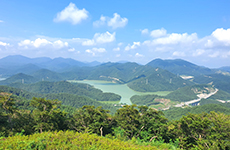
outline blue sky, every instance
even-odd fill
[[[229,8],[230,4],[230,0],[195,0],[191,1],[183,0],[177,0],[173,1],[169,0],[144,0],[140,1],[130,0],[120,1],[109,0],[111,1],[99,0],[98,1],[86,0],[82,1],[78,0],[67,1],[59,0],[54,1],[48,0],[0,0],[0,58],[10,55],[22,55],[33,58],[36,57],[49,57],[53,58],[57,57],[72,58],[81,61],[92,61],[96,60],[102,62],[112,61],[112,62],[124,60],[128,61],[132,61],[144,64],[156,58],[169,59],[181,58],[199,65],[210,67],[230,66],[230,13]]]

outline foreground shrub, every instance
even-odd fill
[[[58,132],[49,132],[37,133],[32,135],[24,136],[18,135],[11,137],[6,138],[2,138],[0,141],[0,149],[54,149],[90,149],[101,150],[108,149],[113,150],[120,149],[118,150],[125,149],[139,149],[143,150],[147,149],[152,150],[157,149],[159,148],[149,145],[139,145],[132,141],[127,142],[121,141],[117,139],[109,139],[107,138],[94,135],[79,133],[73,131],[69,131],[63,132],[64,131],[60,131]]]

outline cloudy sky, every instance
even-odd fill
[[[187,60],[193,63],[204,66],[211,67],[230,66],[230,13],[229,8],[230,4],[230,0],[194,0],[190,1],[180,0],[143,0],[139,1],[135,0],[99,0],[95,1],[91,0],[74,0],[70,1],[66,0],[58,0],[54,1],[48,0],[0,0],[0,59],[9,55],[22,55],[33,58],[36,57],[49,57],[53,58],[57,57],[72,58],[81,61],[92,61],[96,60],[102,62],[113,61],[132,61],[144,64],[156,58],[169,59],[174,59],[178,58]]]

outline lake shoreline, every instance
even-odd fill
[[[117,94],[121,96],[121,99],[119,103],[125,103],[129,105],[133,104],[132,103],[130,100],[131,97],[135,95],[160,95],[158,96],[166,95],[172,91],[168,91],[150,92],[143,92],[135,91],[127,86],[127,84],[123,84],[115,83],[110,81],[98,80],[66,80],[71,83],[71,82],[80,83],[84,83],[92,85],[93,87],[102,90],[104,92],[109,92]]]

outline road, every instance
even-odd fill
[[[193,100],[189,101],[180,103],[180,104],[175,105],[175,107],[183,107],[181,106],[192,104],[198,102],[203,98],[206,99],[211,96],[217,93],[218,91],[217,87],[214,92],[207,94],[202,94],[196,95],[200,98]]]

